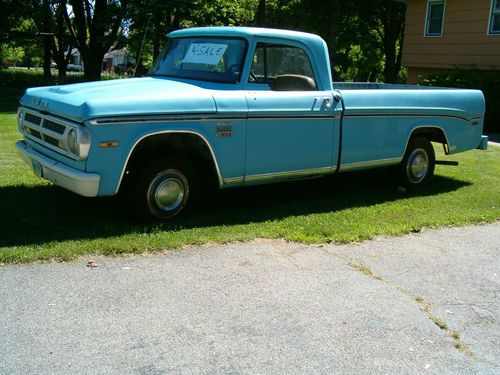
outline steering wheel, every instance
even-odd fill
[[[239,68],[240,68],[239,64],[234,64],[230,66],[228,70],[230,74],[234,74],[233,75],[237,73],[239,74]]]

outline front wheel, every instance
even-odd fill
[[[147,168],[132,182],[133,186],[130,198],[134,205],[135,211],[141,216],[152,216],[161,220],[169,219],[180,214],[192,206],[199,192],[196,169],[193,164],[187,160],[175,157],[157,159]]]
[[[417,137],[411,139],[399,168],[399,177],[400,181],[404,186],[411,187],[421,186],[427,184],[432,178],[434,174],[435,164],[435,155],[433,147],[430,141],[424,137]]]

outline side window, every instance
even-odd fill
[[[500,34],[500,0],[492,0],[491,11],[489,23],[489,30],[488,30],[490,35],[496,34]]]
[[[248,83],[262,83],[271,84],[277,76],[290,75],[296,75],[308,77],[315,81],[312,67],[307,54],[300,48],[292,46],[264,43],[258,43],[253,58],[253,62]]]
[[[436,37],[442,36],[444,19],[445,4],[445,0],[428,0],[426,21],[425,32],[425,36],[432,36]]]

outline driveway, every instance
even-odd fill
[[[500,222],[488,225],[432,230],[397,238],[380,238],[359,244],[345,245],[308,245],[267,240],[188,248],[163,254],[116,258],[84,258],[71,263],[38,264],[0,267],[0,374],[7,374],[100,374],[228,373],[439,374],[500,374]]]

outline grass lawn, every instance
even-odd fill
[[[436,166],[436,179],[429,187],[417,192],[398,190],[391,180],[390,171],[376,171],[338,175],[315,180],[219,191],[207,197],[196,212],[167,223],[135,222],[113,198],[83,198],[54,186],[36,177],[17,155],[14,144],[18,137],[15,111],[17,106],[18,90],[2,88],[0,95],[0,264],[54,259],[67,260],[86,254],[100,254],[109,255],[160,251],[186,245],[213,242],[244,241],[256,238],[276,238],[313,243],[348,242],[365,240],[377,235],[395,235],[419,231],[424,227],[442,227],[494,221],[500,219],[500,148],[491,148],[486,152],[475,150],[448,158],[461,162],[459,167]],[[440,148],[436,148],[438,158],[444,159]]]

